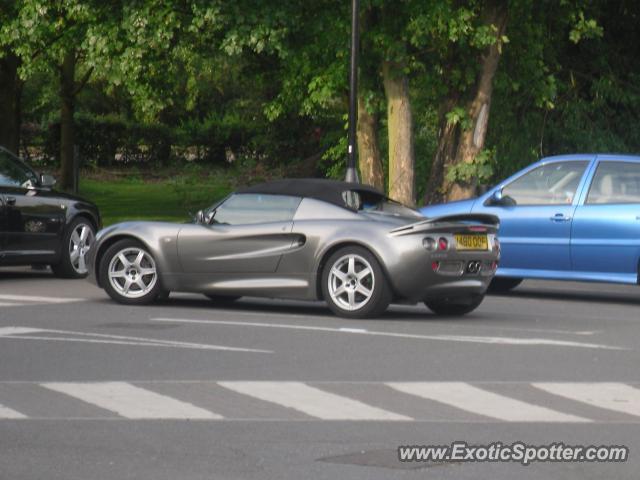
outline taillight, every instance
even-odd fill
[[[431,266],[433,271],[436,272],[439,270],[440,264],[439,262],[435,261],[433,261]]]
[[[494,237],[493,246],[493,251],[499,254],[501,250],[500,242],[497,237]]]
[[[497,261],[493,261],[491,265],[491,269],[494,271],[496,271],[498,266],[498,262]]]
[[[441,250],[448,250],[449,246],[449,243],[447,239],[443,237],[440,237],[438,241],[438,249]]]

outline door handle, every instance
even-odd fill
[[[14,206],[16,203],[16,198],[11,196],[9,196],[5,198],[7,205],[12,206]]]
[[[571,218],[572,217],[568,216],[563,215],[565,214],[559,213],[550,218],[550,220],[554,222],[567,222],[571,220]]]

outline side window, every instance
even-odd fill
[[[213,224],[245,225],[250,224],[274,222],[291,221],[301,201],[300,197],[287,196],[283,195],[253,194],[235,194],[230,197],[219,206],[215,211],[212,221]]]
[[[588,204],[615,204],[640,203],[640,163],[608,161],[601,161],[598,166],[592,182],[586,202]]]
[[[35,186],[36,180],[32,172],[6,152],[1,150],[0,151],[0,185],[5,186],[22,187],[27,188]]]
[[[503,195],[513,200],[516,205],[553,205],[572,204],[580,181],[589,162],[585,161],[572,161],[570,162],[562,162],[543,165],[525,174],[508,185],[503,190]]]

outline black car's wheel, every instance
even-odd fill
[[[205,294],[205,296],[214,302],[220,304],[231,303],[241,298],[240,296],[223,295],[209,294]]]
[[[329,307],[336,315],[349,318],[363,318],[379,316],[386,310],[392,298],[392,293],[385,275],[376,258],[367,250],[361,247],[349,246],[340,249],[330,256],[322,272],[321,284],[323,296]]]
[[[448,316],[463,315],[469,313],[477,308],[482,302],[484,298],[484,295],[474,295],[467,297],[461,297],[447,298],[428,300],[424,302],[427,307],[435,313],[439,315]]]
[[[95,235],[95,228],[88,219],[80,217],[73,220],[65,232],[62,239],[61,256],[59,263],[51,265],[52,270],[55,275],[62,278],[83,278],[87,276],[88,272],[86,261],[86,255],[93,246]]]
[[[111,298],[120,303],[132,305],[139,305],[151,303],[163,292],[155,260],[147,248],[137,241],[132,239],[125,239],[117,242],[107,249],[100,261],[100,283]]]
[[[488,290],[489,293],[505,293],[515,288],[522,283],[523,279],[519,278],[499,277],[495,277],[490,284]]]

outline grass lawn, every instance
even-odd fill
[[[187,178],[176,178],[154,181],[145,181],[133,176],[129,178],[109,179],[83,178],[80,184],[80,195],[95,202],[99,207],[104,226],[128,220],[150,220],[185,221],[189,219],[189,212],[194,213],[198,210],[209,206],[226,195],[233,189],[225,180],[212,177],[195,180]]]

